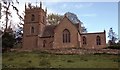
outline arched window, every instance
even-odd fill
[[[65,29],[63,32],[63,43],[70,43],[70,33],[68,29]]]
[[[43,40],[43,47],[46,47],[46,40]]]
[[[35,15],[33,13],[31,16],[31,21],[34,21],[35,19]]]
[[[34,33],[34,27],[31,27],[31,33]]]
[[[100,36],[97,36],[96,39],[96,43],[97,45],[101,45],[101,40]]]
[[[43,24],[45,21],[45,17],[43,15]]]
[[[84,45],[87,44],[86,39],[85,35],[84,37],[83,35],[83,43]]]

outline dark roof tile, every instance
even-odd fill
[[[44,28],[43,33],[41,37],[50,37],[54,36],[54,30],[56,26],[57,25],[48,25]]]

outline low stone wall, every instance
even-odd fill
[[[43,50],[50,53],[61,54],[93,54],[100,53],[113,54],[120,54],[120,50],[114,49],[59,49],[55,50]]]
[[[17,49],[13,49],[10,51],[14,51],[23,52],[24,51],[29,52],[36,51],[46,53],[60,54],[96,54],[97,52],[97,54],[101,53],[110,54],[120,54],[120,50],[116,49],[83,49],[77,48],[79,49],[50,49],[44,50],[46,49],[36,50],[29,50]]]

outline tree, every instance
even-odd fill
[[[86,29],[84,25],[83,27],[80,28],[82,28],[82,32],[87,33],[87,27]]]
[[[117,40],[117,36],[115,32],[114,32],[112,28],[110,28],[108,34],[109,39],[109,43],[110,45],[114,45],[116,40]]]
[[[53,14],[54,13],[50,14],[49,14],[47,18],[48,23],[54,25],[60,24],[58,23],[63,19],[63,15]],[[82,26],[81,28],[82,30],[81,31],[85,33],[87,33],[87,29],[83,24],[74,13],[67,12],[65,15],[67,15],[67,16],[72,22],[76,24],[76,23],[80,22]],[[75,20],[72,20],[73,19]]]
[[[16,44],[21,43],[22,42],[23,34],[23,27],[20,27],[18,24],[18,29],[15,33]]]
[[[2,36],[2,46],[3,52],[6,51],[14,46],[15,42],[15,36],[13,32],[12,28],[8,28],[6,31],[8,32],[5,32]]]
[[[82,21],[81,24],[81,30],[83,33],[87,33],[87,29],[84,25]]]
[[[24,20],[23,19],[24,13],[22,13],[23,15],[22,17],[19,13],[19,10],[16,5],[17,4],[19,4],[18,0],[2,0],[1,4],[2,2],[2,18],[1,16],[2,20],[4,17],[5,19],[6,20],[0,21],[1,22],[3,23],[2,30],[3,31],[2,38],[3,36],[2,40],[4,40],[2,42],[3,46],[2,44],[3,48],[12,48],[16,42],[20,41],[21,40],[20,35],[17,34],[20,34],[20,31],[19,31],[21,27],[22,30],[23,26],[23,22]],[[13,27],[10,26],[14,23],[10,21],[12,21],[10,18],[14,17],[13,16],[12,12],[15,11],[16,11],[16,15],[17,15],[20,21],[20,22],[17,23],[19,29],[17,31],[13,31]]]
[[[53,25],[60,24],[58,23],[62,20],[63,16],[62,15],[54,14],[49,14],[47,18],[48,23]]]
[[[81,30],[79,30],[85,33],[87,33],[87,28],[83,25],[83,21],[82,23],[78,18],[76,14],[70,12],[66,12],[68,13],[65,13],[66,17],[74,24],[78,24],[78,22],[81,26]]]
[[[2,10],[1,6],[1,2],[0,5],[0,20],[1,18],[1,8]]]
[[[21,19],[23,19],[19,13],[19,11],[15,5],[15,3],[19,4],[18,0],[13,1],[15,0],[2,0],[2,11],[3,9],[2,13],[3,13],[2,17],[6,16],[5,17],[5,24],[4,21],[2,22],[5,26],[4,31],[5,33],[10,23],[10,18],[12,18],[12,10],[11,12],[10,7],[14,8],[12,9],[16,11],[16,13],[21,21]]]

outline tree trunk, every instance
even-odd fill
[[[9,2],[5,12],[6,18],[6,22],[4,32],[5,33],[7,29],[8,25],[8,19],[9,21],[8,17],[9,13],[10,2]]]

